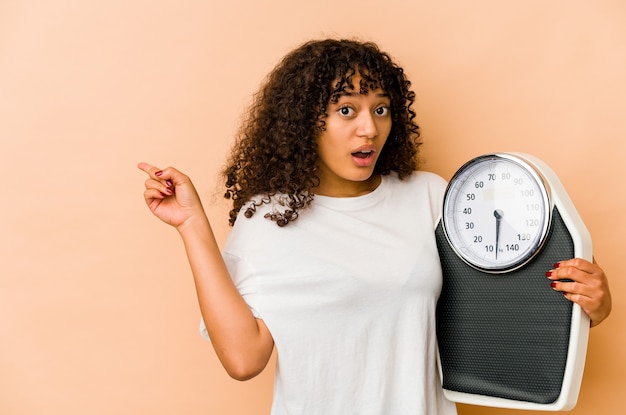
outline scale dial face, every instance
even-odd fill
[[[451,179],[445,194],[443,212],[443,224],[446,236],[454,251],[467,263],[473,267],[486,272],[499,273],[510,271],[518,268],[530,261],[540,250],[548,234],[551,211],[550,189],[540,173],[530,164],[518,156],[504,153],[478,157],[465,164]]]

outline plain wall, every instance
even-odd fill
[[[249,382],[241,383],[227,378],[210,345],[198,336],[199,313],[189,269],[177,234],[150,215],[142,199],[144,175],[134,167],[139,161],[176,166],[193,176],[221,244],[227,235],[227,204],[222,200],[217,176],[240,118],[265,75],[285,53],[305,40],[333,35],[376,41],[405,67],[417,94],[416,108],[423,135],[424,167],[448,179],[461,164],[477,155],[497,151],[523,151],[543,159],[557,172],[594,238],[594,254],[609,276],[614,300],[613,315],[591,331],[586,369],[576,414],[622,414],[626,379],[624,251],[626,188],[623,177],[626,152],[626,4],[621,0],[442,1],[402,0],[343,2],[152,0],[89,2],[74,0],[0,0],[0,414],[226,414],[267,414],[271,401],[273,367]],[[521,414],[526,412],[459,405],[459,414]]]

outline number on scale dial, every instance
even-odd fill
[[[539,172],[519,156],[511,154],[495,154],[476,158],[463,165],[451,180],[444,199],[443,222],[447,238],[454,250],[465,262],[478,269],[489,272],[505,272],[515,269],[528,262],[538,252],[545,241],[548,232],[551,211],[550,190]]]

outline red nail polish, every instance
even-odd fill
[[[163,174],[163,171],[160,170],[160,171],[155,172],[155,176],[159,177],[160,176]]]
[[[553,288],[557,287],[556,286],[556,282],[551,282],[550,286]]]
[[[550,277],[552,275],[552,271],[548,271],[545,273],[546,277]]]
[[[172,187],[173,184],[171,180],[169,178],[167,181],[166,179],[166,184],[168,187]]]
[[[559,262],[558,262],[554,264],[553,268],[559,268],[560,264]]]

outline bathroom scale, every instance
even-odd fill
[[[449,400],[461,403],[516,409],[553,411],[573,409],[577,402],[585,362],[590,321],[582,309],[551,288],[550,282],[545,275],[559,261],[577,257],[592,261],[592,245],[590,235],[558,177],[547,164],[530,155],[519,153],[492,153],[473,158],[462,166],[451,179],[445,193],[442,214],[436,229],[436,237],[443,275],[442,291],[437,306],[438,365],[445,395]]]

